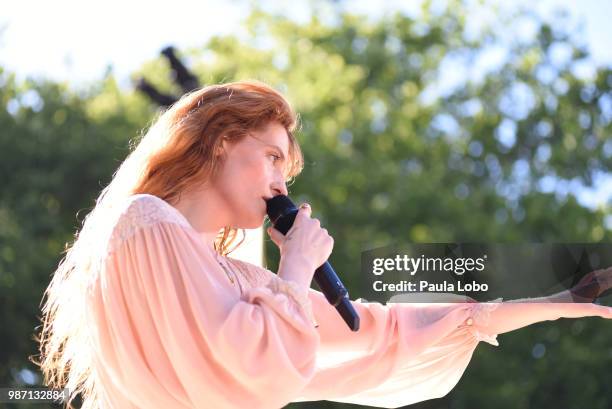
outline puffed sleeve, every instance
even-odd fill
[[[307,401],[326,400],[388,408],[395,408],[434,398],[445,396],[458,382],[465,370],[477,345],[481,341],[497,346],[497,334],[492,333],[488,327],[491,312],[499,306],[501,298],[489,303],[386,303],[365,303],[358,301],[351,301],[360,316],[361,324],[358,332],[350,331],[335,309],[329,304],[322,293],[311,289],[310,294],[321,342],[316,373],[295,401]]]
[[[146,208],[161,204],[152,202],[150,197],[132,203],[123,218],[128,227],[115,237],[101,274],[92,287],[90,307],[93,332],[94,357],[99,393],[108,408],[276,408],[286,405],[308,384],[314,374],[316,353],[320,340],[313,323],[308,291],[283,280],[272,280],[266,285],[248,289],[241,297],[218,265],[210,249],[202,245],[196,232],[168,219],[151,216]]]

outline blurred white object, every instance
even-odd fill
[[[263,230],[261,227],[256,229],[245,229],[246,237],[243,243],[235,250],[230,253],[229,256],[243,261],[249,262],[260,267],[263,267]]]

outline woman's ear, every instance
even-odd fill
[[[228,140],[227,136],[223,136],[222,138],[221,136],[221,143],[215,148],[215,152],[214,155],[217,156],[222,156],[226,151],[225,146],[229,143]]]
[[[215,152],[214,155],[218,157],[218,156],[222,156],[224,152],[224,150],[222,146],[218,146],[215,148]]]

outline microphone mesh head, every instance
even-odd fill
[[[268,216],[273,223],[281,216],[292,210],[297,210],[295,204],[290,200],[288,196],[282,195],[278,195],[266,201],[267,212]]]

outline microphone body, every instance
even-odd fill
[[[358,331],[360,322],[359,316],[352,305],[348,296],[348,292],[340,280],[330,263],[327,261],[316,269],[313,278],[330,304],[335,307],[343,319],[352,331]],[[278,195],[266,201],[267,205],[267,213],[274,227],[285,235],[293,225],[298,209],[288,197],[284,195]]]

